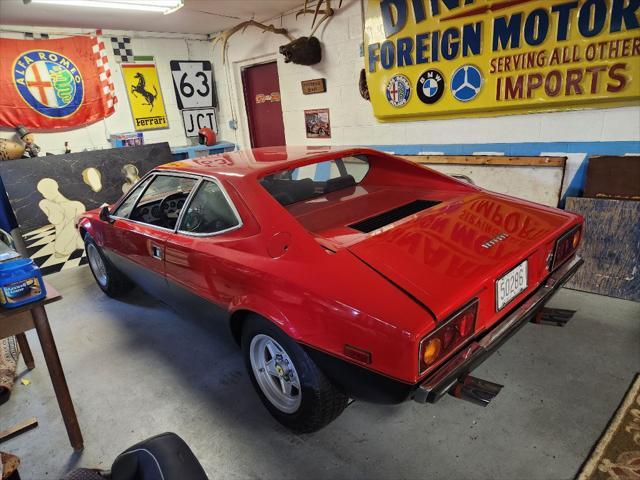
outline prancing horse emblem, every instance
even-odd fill
[[[501,233],[481,245],[484,248],[489,249],[501,241],[507,238],[509,234],[503,233]]]
[[[153,87],[155,94],[152,93],[145,88],[146,84],[146,81],[142,73],[137,72],[134,76],[138,81],[137,85],[131,85],[131,91],[134,96],[138,94],[142,95],[146,102],[142,105],[149,105],[152,112],[154,106],[154,102],[158,95],[155,85]]]

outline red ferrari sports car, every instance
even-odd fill
[[[125,292],[132,281],[166,302],[210,312],[223,311],[236,341],[241,345],[247,369],[257,393],[271,414],[290,429],[309,432],[319,429],[337,417],[352,398],[382,403],[398,403],[411,398],[419,402],[434,402],[447,393],[485,405],[501,387],[468,374],[534,315],[583,262],[575,253],[581,238],[582,218],[575,214],[487,191],[394,156],[367,148],[269,147],[170,163],[149,172],[116,204],[83,214],[78,223],[93,274],[102,291],[112,296]]]

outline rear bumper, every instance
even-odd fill
[[[576,255],[573,259],[563,265],[550,275],[548,279],[524,302],[495,327],[483,336],[471,343],[417,386],[413,396],[414,400],[420,403],[434,403],[450,390],[460,379],[469,373],[484,361],[500,346],[530,320],[537,312],[576,271],[583,264],[583,259]]]

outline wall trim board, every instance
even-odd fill
[[[568,157],[532,156],[515,156],[493,155],[401,155],[400,157],[417,163],[426,164],[490,165],[503,166],[523,166],[546,167],[564,167]]]

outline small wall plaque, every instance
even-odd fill
[[[316,79],[301,81],[302,92],[306,95],[326,92],[326,81],[323,77],[319,79]]]

